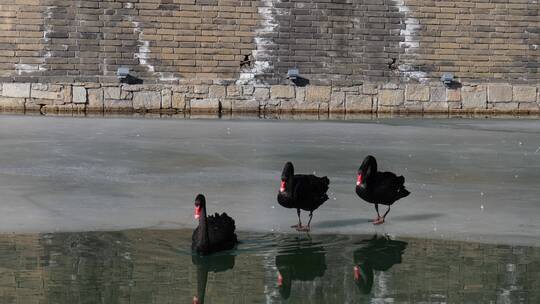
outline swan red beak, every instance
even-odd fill
[[[358,174],[357,177],[356,185],[358,186],[362,184],[362,175],[360,174]]]
[[[359,281],[361,278],[360,268],[358,266],[354,266],[354,279],[357,281]]]
[[[285,181],[281,181],[280,190],[280,192],[285,192],[286,187],[286,183]]]
[[[281,274],[281,273],[278,272],[278,276],[277,281],[278,287],[281,287],[283,283],[283,278]]]
[[[193,299],[192,303],[195,304],[199,304],[199,300],[197,296],[194,296]]]
[[[200,218],[201,216],[201,208],[200,206],[196,206],[195,208],[194,217],[196,220]]]

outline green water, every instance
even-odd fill
[[[383,236],[363,235],[326,235],[238,233],[242,242],[235,250],[217,255],[203,258],[191,256],[191,230],[129,230],[128,231],[37,234],[0,234],[0,303],[53,303],[62,304],[93,303],[192,303],[193,296],[197,296],[206,303],[540,303],[540,247],[528,247],[471,243],[452,241],[405,238],[391,239]]]

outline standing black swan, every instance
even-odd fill
[[[374,204],[377,214],[377,218],[374,219],[373,224],[376,225],[384,223],[386,215],[389,213],[391,205],[396,201],[407,196],[411,193],[404,188],[404,176],[398,176],[391,172],[377,172],[377,163],[375,157],[369,155],[364,160],[358,171],[356,186],[356,192],[359,197],[368,202]],[[388,205],[388,208],[382,218],[379,213],[378,204]]]
[[[204,255],[223,250],[231,249],[238,243],[236,234],[235,233],[235,221],[225,213],[219,214],[217,213],[213,216],[207,216],[206,211],[206,201],[204,195],[198,194],[195,200],[195,212],[194,217],[199,220],[199,225],[194,231],[192,237],[192,250],[199,254]]]
[[[354,279],[355,283],[362,293],[367,294],[371,291],[373,284],[374,271],[386,271],[392,267],[393,265],[401,263],[403,254],[407,246],[407,242],[395,240],[391,240],[388,236],[379,236],[375,235],[373,238],[361,241],[362,246],[353,252],[354,267],[353,268]]]
[[[291,228],[295,228],[299,231],[309,231],[314,209],[315,210],[325,202],[330,197],[326,194],[329,184],[329,180],[326,176],[322,177],[318,177],[314,175],[306,175],[294,174],[294,168],[292,162],[287,162],[284,167],[281,177],[281,184],[277,199],[279,204],[284,207],[297,209],[297,213],[299,222]],[[302,226],[300,215],[300,209],[310,212],[308,226]]]

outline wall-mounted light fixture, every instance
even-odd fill
[[[445,73],[441,78],[441,82],[447,87],[449,87],[453,85],[455,81],[454,79],[454,75],[450,73]]]
[[[295,79],[299,78],[299,70],[296,68],[292,68],[288,70],[287,75],[287,79],[291,80],[292,81],[297,80]]]
[[[117,77],[121,80],[125,79],[129,76],[130,70],[128,67],[119,67],[117,70]]]

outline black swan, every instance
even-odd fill
[[[223,254],[219,254],[206,256],[192,255],[192,262],[197,268],[197,296],[194,296],[192,303],[195,304],[204,304],[205,298],[205,293],[208,275],[208,272],[215,272],[213,273],[223,272],[234,268],[235,262],[235,255],[225,253]]]
[[[281,245],[275,260],[276,266],[278,270],[278,277],[277,282],[280,294],[283,299],[289,299],[291,292],[291,287],[292,281],[313,281],[315,278],[323,276],[326,270],[325,251],[320,243],[311,243],[311,241],[304,242],[302,241],[294,240],[289,244]]]
[[[393,240],[386,236],[380,236],[375,235],[372,239],[364,240],[360,243],[362,246],[353,252],[354,265],[353,270],[355,285],[365,294],[370,293],[373,283],[374,270],[379,271],[386,271],[392,267],[393,265],[401,263],[403,254],[408,242]]]
[[[223,250],[231,249],[238,243],[236,234],[235,233],[235,221],[225,213],[219,214],[217,213],[213,216],[207,216],[206,211],[206,201],[204,195],[198,194],[195,200],[195,212],[194,217],[199,220],[199,225],[194,231],[192,237],[192,250],[199,254],[204,255]]]
[[[377,163],[375,157],[369,155],[364,160],[358,171],[356,186],[356,192],[359,197],[368,202],[374,204],[377,214],[377,218],[374,219],[373,224],[377,225],[384,223],[386,215],[389,213],[391,205],[396,201],[407,196],[411,193],[404,188],[404,176],[398,176],[391,172],[377,172]],[[380,204],[387,205],[388,209],[382,217],[380,216],[378,206]]]
[[[291,226],[299,231],[309,231],[314,209],[315,210],[325,202],[328,198],[327,192],[329,184],[329,180],[326,176],[322,177],[318,177],[314,175],[308,175],[294,174],[294,168],[292,162],[287,162],[284,167],[281,177],[281,184],[277,199],[279,204],[284,207],[297,209],[298,220],[299,220],[297,225]],[[302,226],[300,215],[300,209],[310,212],[309,217],[309,221],[307,226]]]

